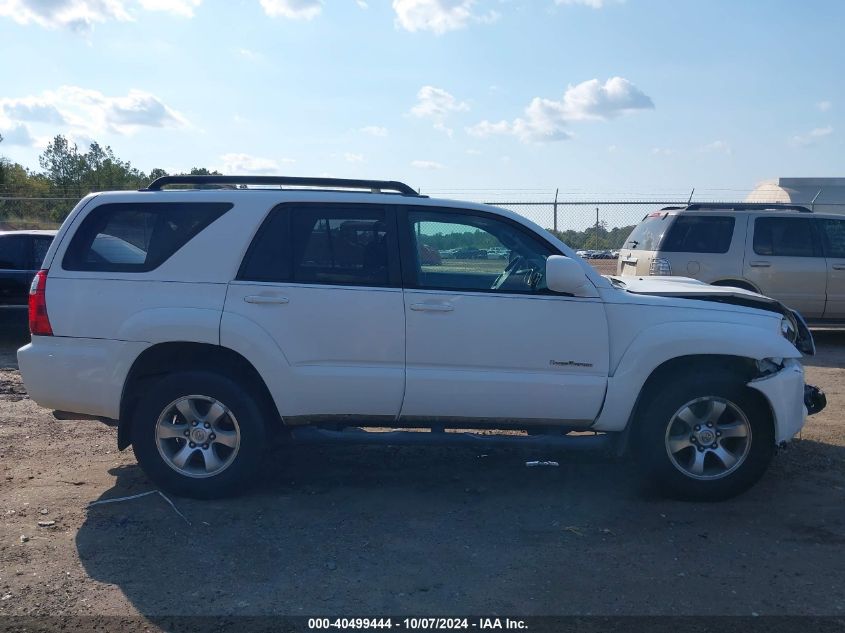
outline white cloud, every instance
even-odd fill
[[[439,170],[444,169],[444,165],[438,162],[426,160],[414,160],[410,163],[412,167],[425,170]]]
[[[280,17],[292,19],[297,19],[310,20],[316,17],[321,13],[323,6],[323,0],[260,0],[261,5],[267,15],[273,17]]]
[[[0,99],[0,125],[5,120],[11,123],[47,123],[64,127],[69,133],[94,136],[104,133],[131,134],[142,128],[170,127],[175,128],[188,126],[188,122],[182,114],[171,108],[155,95],[139,90],[131,90],[124,96],[107,96],[98,91],[74,86],[63,86],[54,91],[47,91],[36,97],[10,98]]]
[[[475,156],[482,155],[482,152],[476,149],[472,148],[466,150],[466,154],[469,155]]]
[[[732,155],[733,153],[732,147],[726,142],[721,140],[717,140],[713,142],[706,145],[701,150],[705,152],[710,152],[721,153],[727,155]]]
[[[651,150],[651,154],[657,156],[670,156],[675,154],[674,150],[667,148],[655,147]]]
[[[82,32],[90,30],[95,23],[101,23],[109,20],[130,21],[132,17],[125,6],[126,0],[0,0],[0,17],[8,17],[21,24],[35,24],[45,28],[68,28]]]
[[[32,135],[28,126],[22,123],[17,123],[8,128],[0,127],[0,137],[2,137],[2,143],[6,145],[14,145],[30,147],[36,145],[36,140]]]
[[[344,160],[351,163],[362,163],[365,159],[364,155],[350,152],[346,152],[343,156]]]
[[[141,7],[146,10],[166,12],[181,16],[190,18],[194,16],[194,9],[198,8],[201,4],[203,0],[139,0]]]
[[[237,49],[237,54],[242,58],[248,61],[253,62],[259,62],[263,60],[264,56],[260,53],[250,49],[244,48]]]
[[[418,102],[411,110],[412,115],[422,118],[429,118],[441,121],[452,112],[460,112],[469,110],[469,104],[459,101],[451,94],[444,89],[426,85],[421,88],[417,95]]]
[[[611,0],[555,0],[555,4],[560,5],[582,5],[596,9],[600,9],[609,4]],[[615,0],[617,4],[626,1],[624,0]]]
[[[292,164],[296,161],[290,158],[274,159],[253,156],[245,153],[228,153],[219,157],[224,164],[218,169],[225,174],[230,175],[278,175],[281,171],[280,164]]]
[[[524,116],[510,121],[492,122],[485,120],[467,129],[468,133],[479,138],[497,134],[512,134],[524,142],[536,142],[566,140],[573,136],[567,130],[568,124],[574,121],[597,120],[608,120],[633,111],[654,108],[652,100],[631,82],[621,77],[612,77],[603,84],[596,78],[567,88],[561,100],[557,101],[536,96],[525,109]]]
[[[369,5],[367,1],[365,0],[356,0],[356,4],[362,9],[368,9]]]
[[[471,107],[465,102],[460,101],[444,89],[426,85],[422,87],[417,94],[417,104],[412,107],[411,114],[416,117],[432,120],[434,129],[444,133],[451,139],[454,130],[446,125],[445,121],[450,114],[460,112],[468,111]]]
[[[360,128],[360,131],[366,134],[377,137],[387,137],[389,133],[388,129],[385,127],[376,126],[372,125],[373,126],[367,126]]]
[[[827,100],[823,100],[816,104],[817,109],[822,112],[826,112],[831,110],[833,105],[831,101]]]
[[[133,11],[139,9],[149,11],[160,11],[191,18],[194,14],[194,10],[201,5],[202,0],[0,0],[0,17],[8,17],[22,25],[34,24],[48,29],[65,28],[84,33],[90,31],[95,24],[111,21],[130,21],[134,19]]]
[[[827,127],[815,128],[805,134],[794,135],[790,140],[790,143],[794,146],[804,147],[814,145],[833,134],[834,130],[832,126],[825,126]]]
[[[431,31],[438,35],[465,27],[472,22],[480,22],[489,23],[495,21],[500,17],[496,11],[490,11],[485,14],[478,14],[474,10],[477,0],[393,0],[393,6],[396,16],[395,22],[397,26],[411,32],[422,31]]]

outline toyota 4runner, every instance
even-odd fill
[[[19,365],[30,396],[60,419],[97,418],[117,425],[118,448],[132,447],[141,466],[156,484],[176,494],[207,498],[239,492],[253,478],[271,442],[476,443],[631,451],[648,474],[671,494],[694,499],[722,499],[745,490],[764,473],[776,449],[799,432],[807,415],[824,407],[824,394],[805,385],[800,356],[814,353],[813,340],[800,315],[776,301],[744,289],[711,286],[686,278],[603,277],[554,236],[523,217],[495,207],[427,198],[399,182],[296,178],[292,177],[162,177],[142,191],[89,194],[66,218],[32,284],[29,301],[32,342],[18,351]],[[471,256],[474,252],[503,253],[497,258]]]

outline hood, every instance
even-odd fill
[[[748,290],[725,286],[714,286],[691,278],[664,276],[650,276],[646,277],[609,277],[617,287],[633,294],[672,297],[713,302],[764,310],[779,314],[787,319],[792,327],[792,332],[788,337],[801,352],[810,355],[815,354],[815,345],[811,334],[803,318],[797,311],[792,310],[776,300]]]

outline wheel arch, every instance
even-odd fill
[[[632,407],[617,447],[618,455],[627,452],[631,435],[635,429],[638,417],[650,399],[658,392],[665,381],[699,372],[715,372],[721,375],[733,374],[741,384],[746,385],[760,375],[755,359],[727,354],[693,354],[669,359],[658,366],[649,374],[641,388]],[[773,432],[777,431],[774,410],[768,398],[760,391],[749,389],[750,394],[769,412],[769,420],[773,427]]]
[[[144,350],[135,360],[127,375],[121,396],[118,426],[118,449],[123,450],[131,444],[131,419],[141,393],[145,386],[166,373],[194,370],[205,370],[224,375],[250,390],[257,396],[269,423],[281,422],[278,410],[267,386],[260,374],[248,359],[230,348],[206,343],[184,342],[168,342],[154,345]]]
[[[742,279],[728,278],[730,279],[721,279],[711,282],[711,285],[723,287],[735,287],[751,291],[760,294],[760,289],[750,282],[746,280]]]

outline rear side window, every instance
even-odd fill
[[[200,232],[234,205],[227,203],[163,203],[136,203],[106,204],[96,208],[84,219],[72,240],[64,257],[63,269],[76,271],[147,272],[158,267]]]
[[[845,258],[845,220],[827,219],[821,219],[819,222],[821,226],[823,238],[825,245],[825,252],[828,258]]]
[[[811,257],[816,256],[810,219],[794,218],[756,218],[754,225],[753,251],[758,255],[769,256],[802,257]]]
[[[394,237],[388,229],[386,211],[378,207],[340,207],[316,206],[280,208],[274,211],[262,227],[247,254],[238,278],[243,280],[273,282],[289,282],[340,285],[390,286],[389,255],[390,245]]]
[[[32,268],[31,255],[31,238],[26,236],[12,236],[0,236],[0,270],[29,270]]]
[[[644,251],[653,251],[657,249],[664,234],[671,222],[673,217],[664,212],[658,212],[647,215],[642,221],[632,232],[623,246],[625,248]]]
[[[41,268],[47,253],[52,242],[52,238],[40,237],[35,237],[33,240],[33,257],[34,269]]]
[[[712,253],[725,253],[729,250],[733,235],[735,221],[734,217],[716,216],[694,216],[678,215],[668,231],[659,250],[667,252]]]

